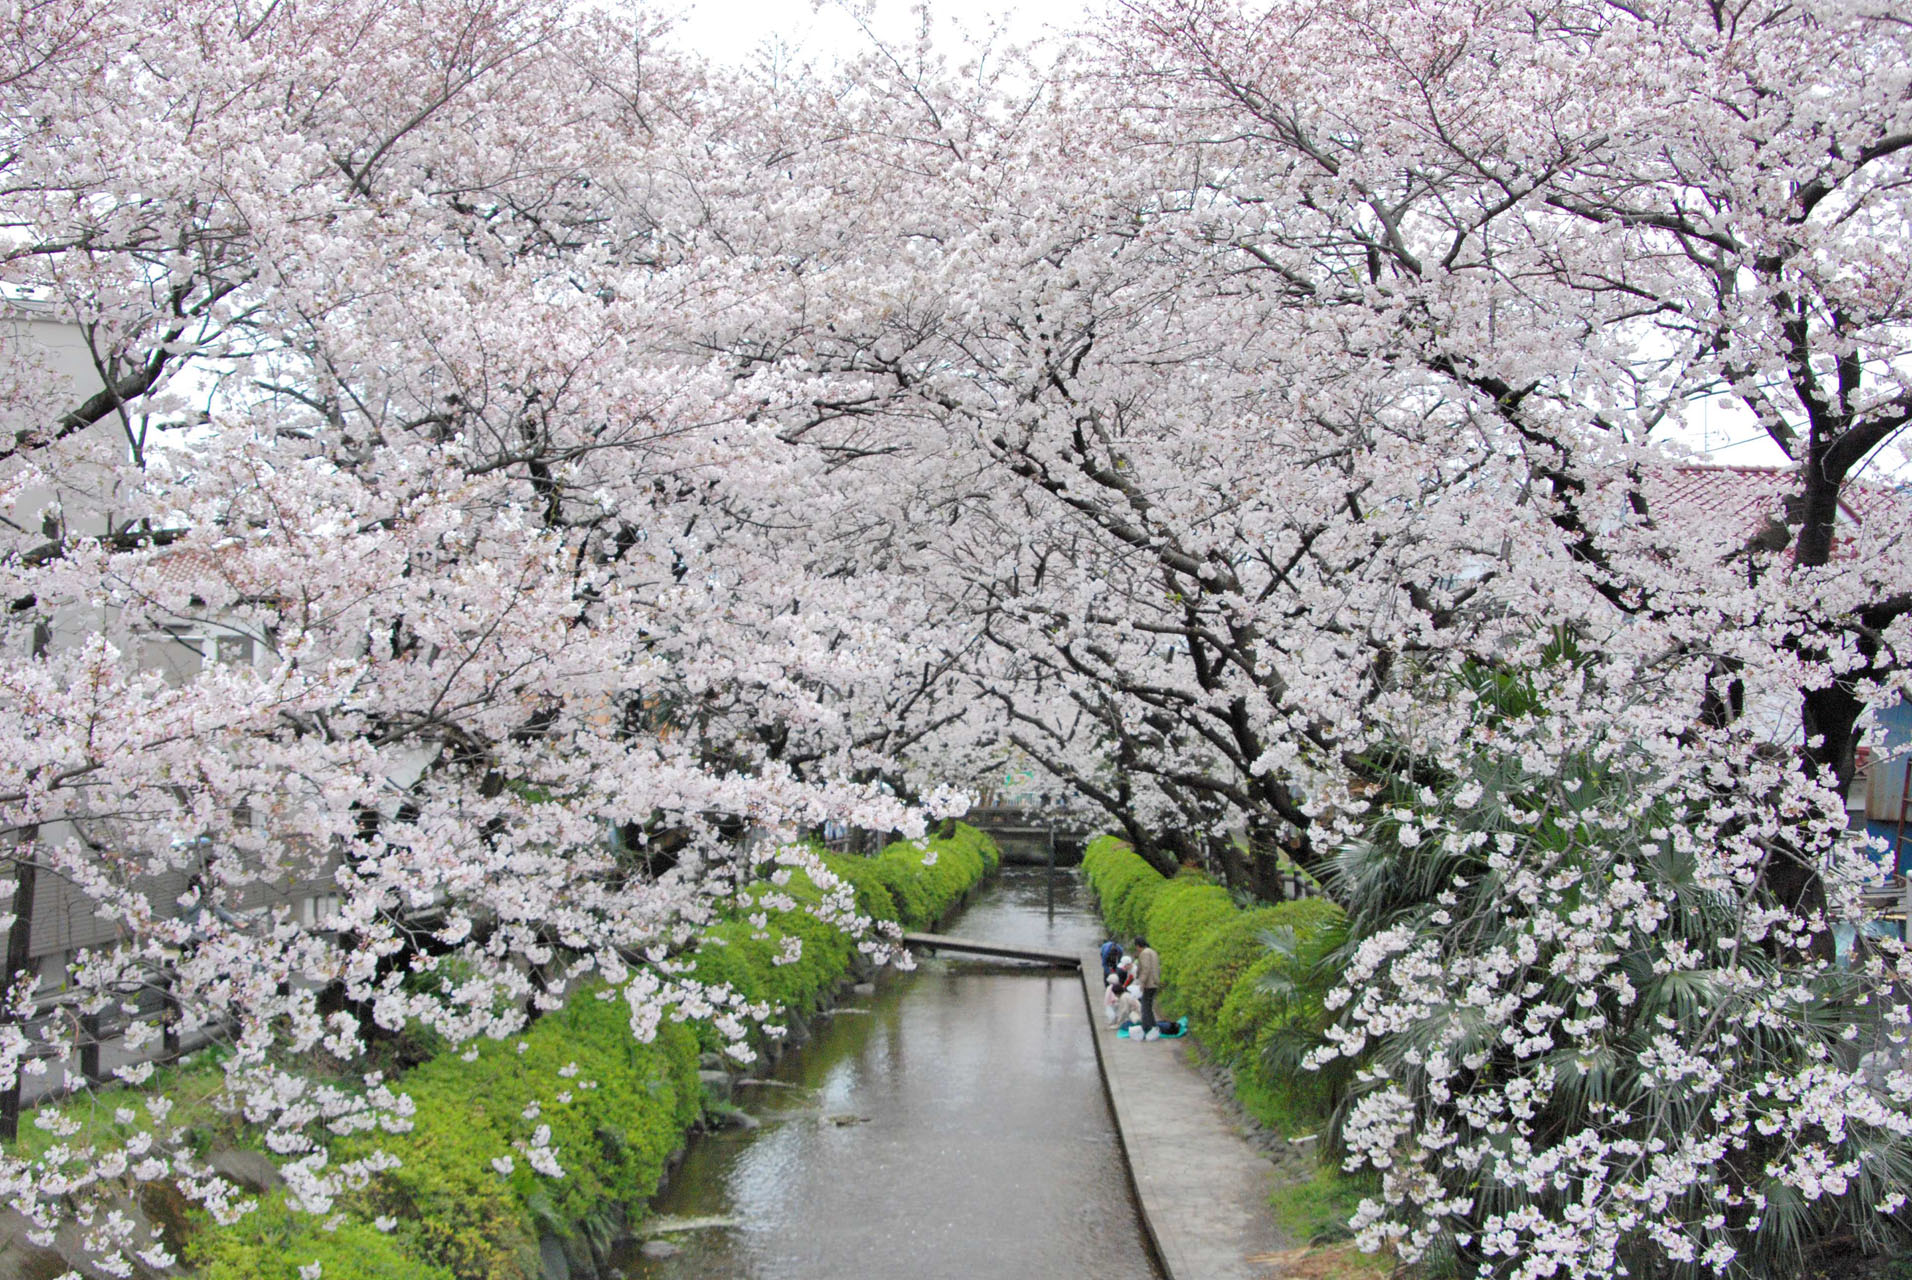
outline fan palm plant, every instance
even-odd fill
[[[1349,912],[1349,941],[1329,963],[1345,970],[1314,1029],[1298,1018],[1269,1051],[1348,1074],[1332,1132],[1352,1160],[1382,1172],[1385,1194],[1356,1217],[1368,1243],[1392,1242],[1406,1258],[1482,1276],[1626,1274],[1675,1280],[1712,1274],[1791,1278],[1822,1241],[1880,1250],[1908,1241],[1904,1191],[1912,1187],[1912,1082],[1853,1071],[1862,1034],[1905,1012],[1885,969],[1845,972],[1814,958],[1755,876],[1735,873],[1722,848],[1746,846],[1727,782],[1668,779],[1662,758],[1588,732],[1563,743],[1557,717],[1533,714],[1540,695],[1524,680],[1472,671],[1468,685],[1484,731],[1439,757],[1392,747],[1368,759],[1378,783],[1362,837],[1339,850],[1329,887]],[[1293,978],[1277,971],[1268,981],[1298,993]]]

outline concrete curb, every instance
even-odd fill
[[[1099,955],[1085,950],[1079,968],[1097,1058],[1144,1228],[1167,1280],[1265,1280],[1280,1273],[1272,1255],[1289,1246],[1275,1229],[1268,1201],[1274,1168],[1237,1130],[1198,1071],[1186,1059],[1186,1046],[1178,1042],[1131,1043],[1117,1040],[1102,1017]]]
[[[1168,1261],[1136,1176],[1134,1155],[1130,1150],[1126,1128],[1123,1122],[1123,1105],[1118,1093],[1121,1087],[1113,1078],[1109,1070],[1104,1042],[1105,1021],[1101,1008],[1101,991],[1097,984],[1102,972],[1099,952],[1084,952],[1077,967],[1082,984],[1090,1032],[1096,1055],[1099,1073],[1115,1124],[1118,1142],[1124,1152],[1124,1165],[1141,1222],[1156,1264],[1168,1280],[1187,1280]]]

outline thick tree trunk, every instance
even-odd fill
[[[15,870],[15,888],[12,906],[13,920],[8,932],[6,966],[6,991],[10,994],[18,982],[32,970],[31,934],[38,865],[31,848],[37,836],[37,828],[27,828],[16,845]],[[12,1082],[0,1095],[0,1140],[10,1143],[16,1140],[22,1101],[20,1075],[17,1071]]]
[[[1232,837],[1223,837],[1212,842],[1216,861],[1222,868],[1224,882],[1231,891],[1246,889],[1251,892],[1256,878],[1251,854],[1236,843]]]
[[[1848,792],[1856,772],[1857,721],[1864,708],[1853,673],[1840,676],[1824,687],[1804,690],[1801,695],[1802,753],[1809,769],[1844,796]],[[1844,470],[1833,465],[1830,446],[1839,436],[1814,427],[1802,476],[1803,486],[1799,510],[1802,522],[1795,546],[1795,568],[1803,570],[1827,566],[1832,559]],[[1823,911],[1827,901],[1821,875],[1805,856],[1776,859],[1769,867],[1766,880],[1780,903],[1808,917]],[[1826,661],[1833,638],[1807,636],[1800,642],[1804,658],[1816,662]],[[1878,655],[1877,644],[1862,637],[1857,646],[1871,668]],[[1815,949],[1830,960],[1834,948],[1829,934],[1821,934]]]
[[[1293,861],[1292,848],[1282,840],[1282,828],[1272,825],[1258,825],[1249,827],[1248,838],[1251,879],[1247,887],[1259,899],[1269,902],[1280,902],[1289,899],[1289,885],[1282,871],[1283,858]]]
[[[1159,838],[1139,825],[1131,822],[1125,822],[1126,833],[1133,850],[1160,874],[1171,878],[1180,871],[1182,863],[1179,852],[1175,847],[1173,837]]]

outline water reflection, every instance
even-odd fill
[[[622,1258],[628,1274],[662,1280],[721,1277],[797,1280],[854,1277],[1109,1277],[1138,1280],[1154,1277],[1096,1068],[1079,979],[1076,975],[935,957],[819,1024],[815,1039],[774,1071],[780,1086],[746,1088],[739,1101],[764,1124],[755,1131],[712,1135],[696,1142],[659,1211],[673,1217],[713,1217],[734,1222],[673,1235],[683,1252],[669,1259]],[[1074,949],[1095,945],[1100,927],[1073,875],[1059,872],[1054,912],[1050,912],[1044,869],[1010,868],[946,929],[951,933]]]

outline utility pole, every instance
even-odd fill
[[[1047,826],[1047,912],[1049,920],[1053,923],[1055,911],[1056,834],[1054,816],[1051,812]]]

